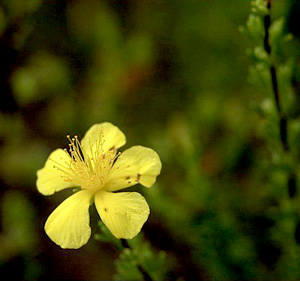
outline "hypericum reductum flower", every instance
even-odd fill
[[[149,207],[143,196],[136,192],[115,192],[139,183],[150,188],[155,182],[161,170],[161,162],[157,153],[151,149],[141,146],[134,146],[121,153],[116,150],[126,143],[126,138],[122,131],[112,124],[107,122],[93,125],[87,132],[81,142],[76,135],[73,139],[69,136],[69,149],[57,149],[51,153],[43,168],[37,172],[37,190],[44,195],[51,195],[55,192],[68,188],[80,187],[79,191],[69,197],[54,210],[46,221],[45,230],[48,236],[58,245],[63,248],[79,248],[87,243],[91,235],[89,207],[94,202],[101,219],[116,238],[131,239],[139,233],[150,212]]]

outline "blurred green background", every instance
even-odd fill
[[[264,125],[255,108],[268,94],[251,85],[247,79],[249,66],[252,62],[245,52],[250,43],[237,27],[245,24],[250,11],[250,1],[224,0],[199,1],[163,0],[26,0],[0,0],[0,210],[0,275],[21,280],[72,279],[83,280],[111,280],[115,272],[114,261],[120,253],[114,247],[91,239],[87,245],[78,250],[62,250],[47,237],[43,229],[45,221],[54,208],[69,195],[71,191],[64,191],[49,197],[42,196],[35,190],[36,171],[42,167],[50,152],[56,148],[67,146],[66,134],[82,136],[92,124],[108,121],[118,126],[127,136],[126,148],[136,144],[154,148],[161,157],[164,169],[151,190],[139,186],[134,189],[144,194],[151,208],[151,216],[143,229],[144,235],[156,250],[164,250],[167,255],[168,280],[299,280],[299,248],[294,248],[293,225],[288,216],[278,220],[281,198],[288,198],[284,175],[270,170],[264,139]],[[288,55],[295,57],[299,67],[299,32],[295,15],[296,0],[274,1],[273,16],[281,15],[287,18],[286,29],[296,36]],[[97,215],[91,207],[93,236],[97,231]]]

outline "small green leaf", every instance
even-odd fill
[[[263,38],[265,33],[264,31],[264,27],[262,19],[260,16],[254,14],[250,14],[246,24],[247,29],[250,36],[254,39],[260,43]]]
[[[255,13],[261,16],[264,16],[268,14],[269,12],[268,7],[267,9],[267,4],[266,0],[253,0],[251,3],[252,9],[251,9],[253,13]]]

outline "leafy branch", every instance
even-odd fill
[[[278,87],[277,71],[271,57],[272,53],[270,42],[270,36],[269,31],[271,24],[271,18],[270,14],[271,8],[271,0],[267,0],[267,6],[266,4],[268,13],[264,17],[264,27],[265,31],[264,42],[264,47],[270,58],[270,67],[269,67],[271,78],[273,91],[277,110],[280,122],[279,126],[280,130],[280,138],[283,149],[288,153],[290,152],[290,148],[288,142],[288,120],[284,110],[282,108],[280,99],[280,95]],[[297,187],[296,185],[297,181],[296,176],[294,169],[291,169],[288,179],[288,191],[291,198],[295,197],[297,191]]]
[[[150,244],[139,234],[136,238],[129,240],[121,239],[119,240],[112,236],[112,235],[103,223],[100,220],[98,224],[100,231],[100,233],[96,235],[96,239],[103,242],[114,244],[120,251],[120,257],[116,261],[116,267],[117,273],[115,276],[115,280],[133,280],[156,281],[165,280],[166,270],[165,264],[166,256],[165,252],[161,251],[157,253],[153,250]]]
[[[299,202],[297,188],[299,176],[300,136],[299,122],[300,116],[297,106],[299,99],[292,84],[296,71],[294,60],[290,55],[286,59],[284,50],[287,42],[291,41],[293,35],[285,33],[285,17],[271,20],[272,0],[255,0],[251,1],[252,10],[245,28],[240,28],[248,35],[255,47],[250,47],[247,51],[254,61],[254,66],[250,67],[249,78],[250,82],[262,90],[264,96],[263,101],[257,109],[263,118],[259,128],[262,138],[265,142],[264,151],[267,150],[269,156],[261,179],[268,179],[269,183],[264,182],[264,187],[269,186],[269,193],[268,197],[276,200],[276,207],[272,206],[268,207],[267,215],[271,217],[274,222],[270,239],[275,240],[280,252],[280,257],[274,271],[286,280],[298,280],[300,276],[299,268],[300,252],[299,254],[300,235]],[[296,271],[287,270],[288,267]]]
[[[280,101],[280,96],[278,86],[278,82],[276,70],[274,65],[271,59],[270,60],[270,72],[272,84],[273,91],[275,99],[276,105],[280,120],[280,137],[282,145],[284,149],[284,150],[289,151],[288,141],[287,130],[287,118],[285,113],[282,108]],[[264,28],[265,32],[264,41],[264,47],[266,52],[268,53],[269,57],[271,57],[271,50],[269,30],[271,23],[270,11],[271,9],[271,0],[268,0],[267,5],[267,9],[268,13],[264,16]]]

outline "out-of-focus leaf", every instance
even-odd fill
[[[36,216],[31,204],[25,196],[25,195],[20,192],[16,191],[10,191],[6,193],[1,202],[1,215],[2,225],[3,229],[0,235],[1,244],[0,259],[5,260],[9,259],[17,255],[26,253],[30,253],[35,246],[36,248],[37,239],[36,232],[37,228],[35,222]]]

